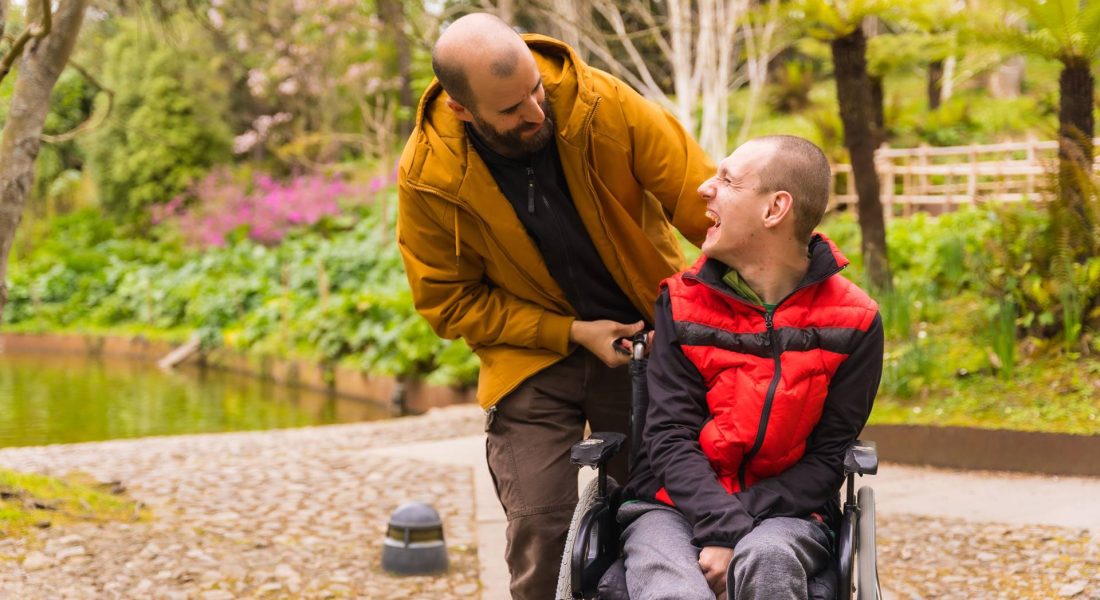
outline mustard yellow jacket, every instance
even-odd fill
[[[477,396],[482,407],[488,409],[527,378],[572,352],[568,337],[575,312],[549,272],[540,253],[468,139],[463,125],[445,104],[446,95],[435,80],[421,98],[415,128],[400,159],[397,236],[416,308],[442,338],[463,338],[481,359]],[[698,246],[710,222],[695,189],[715,172],[715,166],[673,116],[610,75],[586,65],[567,45],[547,37],[530,34],[524,37],[535,57],[556,119],[556,141],[565,175],[579,214],[609,272],[638,310],[651,322],[659,281],[686,266],[672,227]]]

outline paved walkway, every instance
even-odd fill
[[[118,480],[151,509],[154,519],[146,523],[82,524],[52,528],[33,539],[0,539],[0,598],[16,600],[99,599],[125,598],[223,600],[233,598],[476,598],[479,592],[471,469],[457,469],[418,457],[396,460],[371,453],[372,449],[447,437],[476,435],[484,425],[479,410],[462,407],[404,420],[276,431],[182,436],[0,450],[0,466],[28,471],[62,474],[77,469],[105,481]],[[426,501],[440,510],[452,566],[445,577],[393,577],[380,570],[380,555],[387,518],[402,501]]]
[[[1100,479],[1049,477],[1004,473],[956,471],[883,464],[877,476],[863,478],[858,485],[869,485],[876,490],[880,576],[887,598],[1043,598],[1066,597],[1100,599]],[[507,568],[503,562],[505,521],[484,462],[484,436],[474,436],[376,449],[377,454],[393,457],[432,456],[446,464],[470,466],[475,472],[480,569],[484,600],[507,599]],[[578,475],[582,486],[595,472],[586,468]]]
[[[46,531],[33,540],[0,540],[0,598],[197,598],[209,600],[236,598],[507,598],[507,572],[503,562],[504,518],[485,467],[481,412],[466,405],[403,420],[280,431],[188,436],[0,450],[0,466],[40,472],[84,471],[100,479],[123,481],[132,496],[150,506],[156,518],[148,523],[69,526]],[[999,473],[958,472],[883,465],[878,476],[863,480],[877,492],[880,576],[889,598],[1100,598],[1100,479],[1034,477]],[[379,570],[381,541],[388,515],[401,501],[427,501],[443,515],[452,569],[443,577],[395,578]]]

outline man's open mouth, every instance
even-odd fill
[[[707,209],[705,215],[714,222],[714,227],[717,228],[721,226],[721,220],[719,216],[715,211],[711,209]]]

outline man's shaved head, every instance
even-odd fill
[[[771,145],[774,150],[765,166],[758,171],[760,192],[787,191],[794,198],[795,233],[801,239],[808,241],[813,231],[822,220],[830,194],[831,172],[828,160],[819,147],[805,139],[787,135],[772,135],[753,139],[748,142]]]
[[[507,78],[514,74],[523,52],[528,52],[527,46],[516,32],[498,17],[487,13],[473,13],[460,18],[446,28],[432,50],[432,64],[434,73],[451,98],[467,109],[476,110],[476,96],[471,86],[469,75],[470,71],[488,72],[499,78]]]

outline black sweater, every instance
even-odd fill
[[[540,251],[551,275],[559,285],[581,320],[608,319],[622,323],[633,323],[642,319],[640,311],[634,307],[613,278],[600,257],[576,209],[563,170],[554,139],[541,150],[527,157],[517,158],[506,157],[490,149],[471,126],[466,127],[478,155],[484,160],[503,195],[508,199],[520,220]]]

